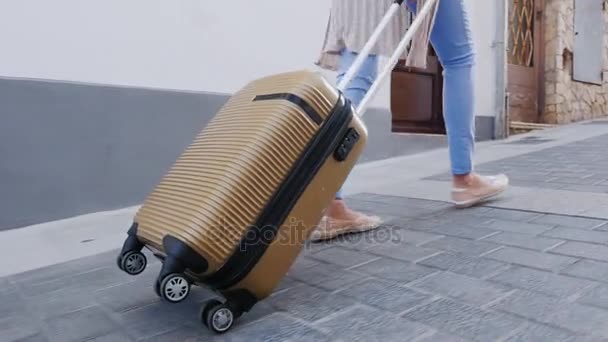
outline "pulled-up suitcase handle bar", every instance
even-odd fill
[[[357,115],[361,117],[364,115],[370,100],[375,96],[379,86],[398,63],[400,57],[406,49],[416,31],[418,30],[423,20],[430,12],[437,0],[428,0],[423,7],[418,12],[414,20],[408,29],[405,35],[400,42],[396,50],[391,56],[389,60],[374,82],[356,110]],[[395,0],[372,34],[343,78],[337,87],[340,91],[344,91],[355,75],[360,69],[368,56],[372,48],[376,43],[382,32],[386,27],[391,19],[399,10],[404,0]]]

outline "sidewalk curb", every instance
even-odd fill
[[[135,213],[140,205],[110,211],[96,212],[55,221],[0,232],[0,250],[12,257],[0,259],[0,276],[12,274],[97,254],[120,248]],[[448,170],[448,148],[440,148],[415,154],[364,163],[356,166],[345,186],[345,196],[366,192],[370,193],[387,194],[438,201],[447,201],[446,182],[423,180],[429,176],[442,173]],[[608,125],[586,125],[589,121],[526,133],[501,140],[479,142],[476,154],[477,163],[482,163],[530,153],[603,135],[608,134]],[[515,188],[511,189],[519,194],[516,200],[508,197],[489,206],[506,209],[523,210],[522,198],[534,202],[535,207],[547,209],[540,212],[546,212],[587,217],[603,217],[600,206],[608,202],[608,195],[579,192],[567,192],[554,190],[540,191],[534,188]],[[571,196],[576,201],[590,208],[585,212],[558,212],[564,205],[553,207],[544,202],[544,196]],[[549,141],[538,144],[512,144],[532,137],[547,138]],[[393,170],[405,170],[399,174]],[[597,207],[590,207],[591,203],[596,203]],[[36,250],[35,256],[29,251]],[[18,265],[14,260],[21,260]]]

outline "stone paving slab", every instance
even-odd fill
[[[608,153],[605,152],[608,145],[608,134],[584,140],[504,159],[482,164],[475,167],[481,173],[495,173],[504,172],[508,174],[512,184],[515,186],[584,192],[608,194]],[[425,178],[431,180],[451,180],[450,175],[446,173]]]
[[[153,293],[152,285],[161,265],[149,255],[150,265],[140,276],[131,277],[116,269],[114,251],[0,279],[0,341],[112,341],[399,341],[608,341],[608,240],[603,229],[608,221],[598,219],[551,215],[485,207],[457,210],[445,203],[400,197],[362,194],[348,199],[354,208],[373,213],[381,212],[385,219],[385,226],[373,231],[328,242],[308,245],[275,292],[238,320],[234,329],[225,335],[214,336],[197,320],[201,303],[216,296],[205,288],[195,287],[187,300],[178,304],[166,304]]]

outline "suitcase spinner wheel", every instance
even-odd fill
[[[200,320],[206,327],[216,333],[223,333],[227,331],[231,328],[235,320],[242,314],[237,311],[229,304],[224,304],[217,300],[209,300],[203,307],[200,314]]]
[[[131,251],[127,253],[118,257],[117,260],[118,267],[125,272],[130,275],[137,275],[144,271],[147,264],[147,259],[143,253],[136,251]]]
[[[258,301],[252,293],[244,289],[233,290],[224,294],[225,299],[224,303],[214,299],[207,301],[202,307],[199,318],[204,325],[213,332],[221,334],[228,331],[233,325],[236,320],[251,309]]]
[[[117,265],[119,269],[130,275],[137,275],[143,272],[147,265],[147,257],[140,251],[144,248],[144,244],[140,242],[134,234],[135,226],[132,226],[129,230],[127,238],[124,243],[121,251],[117,258]]]
[[[191,282],[182,274],[174,273],[170,274],[155,282],[155,291],[161,298],[170,303],[178,303],[186,299],[190,292],[191,286]]]

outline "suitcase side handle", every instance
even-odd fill
[[[426,0],[424,6],[419,11],[414,20],[406,32],[395,51],[391,56],[386,64],[356,109],[356,113],[359,117],[363,117],[371,99],[375,96],[381,83],[383,82],[398,62],[400,57],[407,48],[414,35],[421,25],[425,17],[430,14],[435,4],[438,0]],[[371,50],[394,15],[399,12],[400,7],[404,1],[402,0],[395,0],[378,25],[337,87],[340,91],[344,91],[347,85],[351,82],[355,75],[360,69]]]

